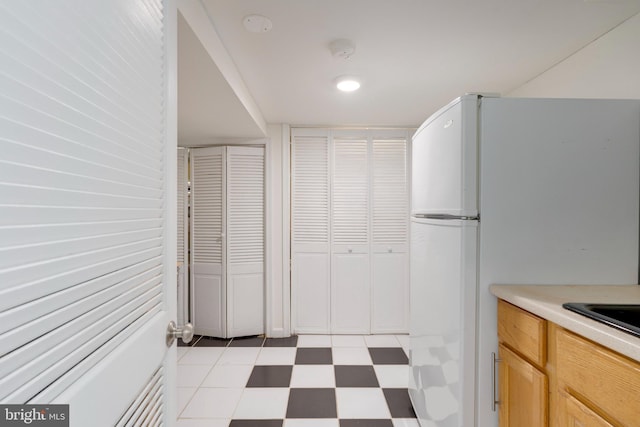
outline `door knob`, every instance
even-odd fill
[[[180,338],[185,344],[189,343],[192,339],[194,334],[194,329],[192,324],[188,323],[183,326],[179,328],[174,321],[170,321],[167,329],[166,336],[166,342],[167,346],[171,346],[176,338]]]

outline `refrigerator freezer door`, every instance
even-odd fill
[[[409,393],[421,426],[435,427],[473,425],[474,414],[475,364],[476,265],[477,221],[413,219],[411,225],[411,311],[410,356],[411,371]]]
[[[478,101],[477,96],[470,95],[459,98],[430,117],[418,130],[413,137],[412,146],[412,215],[437,214],[472,217],[477,216],[477,117]]]

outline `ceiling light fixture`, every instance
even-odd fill
[[[336,87],[340,90],[346,92],[351,92],[356,90],[360,88],[360,82],[355,77],[351,76],[341,76],[335,79]]]

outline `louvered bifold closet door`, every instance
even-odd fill
[[[178,148],[177,153],[177,265],[177,323],[183,325],[189,321],[189,310],[188,305],[189,301],[188,280],[188,256],[187,252],[188,244],[187,238],[188,234],[188,151],[186,148]]]
[[[256,335],[264,333],[264,235],[265,231],[264,222],[264,147],[228,147],[227,153],[227,329],[229,337]]]
[[[330,333],[330,196],[329,173],[329,135],[327,130],[313,129],[291,129],[291,156],[292,160],[291,181],[291,250],[292,264],[291,268],[292,292],[292,319],[294,331],[298,333]]]
[[[332,150],[331,209],[332,213],[331,228],[332,251],[331,270],[331,332],[341,334],[370,333],[369,238],[369,219],[370,199],[369,176],[369,145],[366,133],[362,131],[346,131],[333,131]]]
[[[168,321],[164,299],[165,179],[165,83],[163,3],[159,0],[79,1],[1,2],[0,7],[0,224],[0,400],[4,403],[69,403],[71,426],[113,426],[161,366],[167,349],[162,336]],[[150,425],[161,424],[163,407],[160,402],[159,415]]]
[[[218,337],[226,337],[226,297],[225,270],[226,222],[224,207],[226,196],[226,147],[190,149],[191,169],[191,261],[192,319],[196,334]]]
[[[379,130],[374,132],[372,144],[372,203],[371,216],[372,238],[371,254],[372,290],[372,302],[371,325],[373,333],[399,333],[408,331],[409,314],[408,271],[408,233],[409,195],[407,165],[408,136],[406,131]]]

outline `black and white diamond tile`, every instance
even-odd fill
[[[402,335],[356,336],[305,335],[282,339],[266,339],[259,337],[224,340],[201,337],[189,346],[181,346],[178,351],[178,427],[419,427],[407,393],[409,373],[407,353],[408,339]]]

